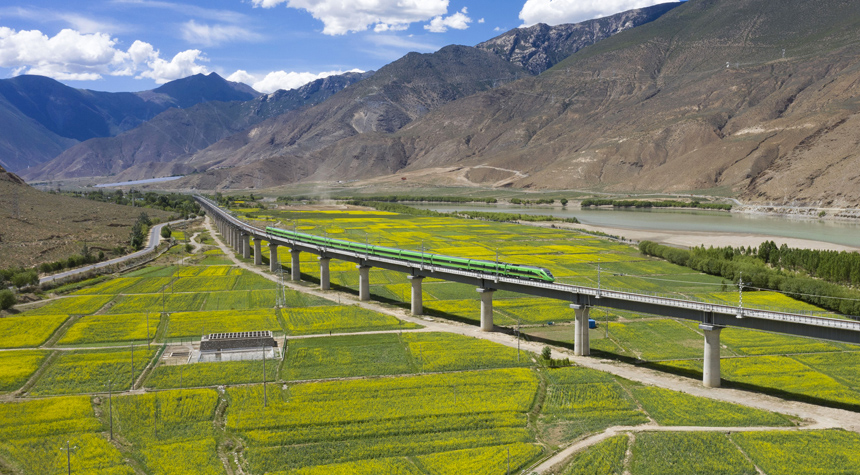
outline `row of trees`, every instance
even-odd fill
[[[141,192],[133,190],[126,193],[121,190],[111,191],[97,190],[84,192],[67,192],[71,195],[83,197],[94,201],[107,202],[123,205],[129,205],[163,210],[177,213],[184,218],[200,214],[200,207],[191,195],[176,193],[169,193]]]
[[[637,200],[588,199],[581,201],[581,207],[588,207],[611,206],[618,208],[626,208],[630,207],[637,208],[693,208],[731,211],[732,205],[728,204],[710,203],[703,203],[696,200],[689,202],[670,200],[659,201]]]
[[[775,246],[772,242],[764,243],[756,250],[749,248],[711,248],[697,247],[687,250],[662,245],[649,241],[642,241],[639,246],[640,251],[645,254],[665,259],[673,263],[691,268],[712,275],[720,276],[736,283],[741,277],[746,286],[779,291],[799,300],[833,311],[849,315],[860,315],[860,291],[810,276],[769,266],[769,260]]]
[[[391,203],[398,202],[430,202],[453,203],[475,203],[473,202],[492,204],[497,203],[497,198],[481,198],[453,196],[422,196],[400,195],[385,195],[383,196],[371,196],[356,198],[355,199],[364,201],[387,202]]]

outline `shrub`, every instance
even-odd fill
[[[161,229],[161,237],[166,239],[171,237],[172,233],[172,230],[168,227],[170,226],[166,226]]]
[[[14,294],[10,289],[4,289],[0,291],[0,309],[5,310],[10,308],[16,304],[17,300]]]

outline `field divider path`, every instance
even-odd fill
[[[555,359],[569,358],[571,362],[583,367],[594,369],[648,385],[682,392],[692,395],[737,404],[762,410],[792,415],[813,422],[806,427],[811,429],[840,428],[860,433],[860,413],[847,410],[820,406],[798,401],[786,400],[764,394],[729,388],[705,388],[700,381],[614,361],[573,355],[572,351],[553,348],[551,357]],[[284,280],[285,287],[333,301],[351,302],[361,307],[424,326],[427,332],[445,332],[483,339],[514,348],[518,347],[517,338],[513,335],[497,332],[483,332],[477,327],[466,324],[412,316],[406,309],[394,309],[371,302],[362,302],[354,295],[331,291],[322,291]],[[245,263],[236,257],[232,249],[225,245],[216,232],[208,215],[204,224],[218,247],[239,267],[262,276],[274,282],[280,283],[279,278],[260,267]],[[520,340],[519,347],[523,350],[539,354],[546,345]]]

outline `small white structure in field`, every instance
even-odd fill
[[[195,361],[200,362],[234,361],[253,360],[272,359],[280,357],[277,343],[274,339],[271,331],[252,331],[248,332],[216,333],[203,336],[200,343],[199,356]]]

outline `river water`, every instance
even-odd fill
[[[533,215],[548,215],[563,218],[576,217],[582,224],[625,229],[660,231],[680,231],[725,233],[743,235],[759,235],[820,241],[849,246],[860,247],[860,223],[802,218],[792,218],[773,216],[698,210],[646,209],[568,209],[514,206],[500,204],[494,205],[467,204],[408,204],[416,208],[427,209],[443,212],[472,211],[506,212]]]

